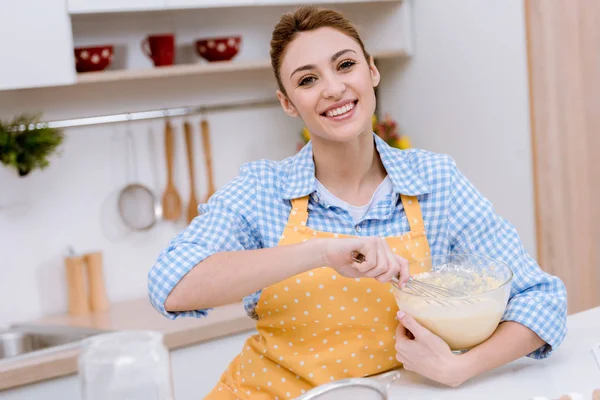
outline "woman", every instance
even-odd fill
[[[277,95],[286,114],[302,118],[313,138],[297,155],[279,162],[262,160],[244,165],[238,176],[199,208],[201,213],[161,254],[149,274],[149,294],[154,307],[169,318],[206,315],[209,308],[234,302],[243,297],[247,313],[257,320],[258,334],[250,337],[207,398],[212,399],[280,399],[297,397],[318,384],[349,377],[368,376],[403,366],[435,381],[454,387],[480,373],[526,355],[537,358],[545,357],[561,343],[566,331],[566,294],[562,281],[543,272],[523,248],[514,227],[495,214],[490,203],[468,182],[448,156],[417,150],[401,151],[390,147],[372,132],[371,119],[375,109],[375,89],[381,77],[355,29],[342,15],[330,10],[304,7],[283,16],[273,31],[271,46],[272,65],[279,87]],[[490,339],[463,355],[454,355],[445,342],[397,309],[388,281],[398,274],[407,281],[409,260],[450,252],[482,253],[505,261],[515,269],[511,298],[501,324]],[[365,255],[365,261],[357,264],[351,255],[356,251]]]

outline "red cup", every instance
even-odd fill
[[[175,56],[175,38],[173,34],[162,34],[160,35],[149,35],[141,43],[142,50],[153,62],[155,66],[164,66],[173,65]]]

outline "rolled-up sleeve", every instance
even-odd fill
[[[457,252],[466,252],[480,254],[504,261],[513,269],[514,274],[509,301],[501,321],[512,321],[522,324],[537,334],[546,344],[527,356],[534,358],[545,358],[560,345],[566,334],[567,299],[565,286],[560,279],[543,271],[532,257],[525,250],[514,226],[496,214],[490,201],[480,194],[476,189],[458,169],[453,162],[453,166],[448,225],[451,250]]]
[[[213,195],[206,204],[201,204],[198,208],[199,214],[186,229],[174,238],[160,253],[157,260],[148,273],[148,296],[153,307],[166,317],[172,319],[185,316],[196,317],[206,316],[209,309],[174,312],[165,311],[164,305],[166,298],[181,279],[193,268],[206,258],[218,252],[246,250],[261,248],[262,244],[256,222],[256,181],[247,166],[243,166],[238,176],[227,185]]]

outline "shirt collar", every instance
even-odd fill
[[[428,193],[429,189],[427,184],[418,171],[410,162],[410,156],[404,151],[393,148],[377,135],[373,133],[376,147],[385,168],[392,181],[394,193],[414,196]],[[300,198],[311,194],[316,191],[317,187],[315,175],[315,168],[312,149],[312,143],[310,140],[292,159],[287,176],[283,183],[283,189],[282,194],[284,199],[291,199]]]

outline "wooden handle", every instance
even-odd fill
[[[90,309],[86,286],[84,258],[80,256],[73,256],[65,258],[65,269],[67,281],[68,299],[68,313],[73,316],[86,315],[90,313]]]
[[[103,258],[101,252],[96,252],[92,253],[89,253],[84,256],[87,269],[90,307],[93,312],[105,311],[109,308],[109,304],[106,292],[103,270]]]
[[[187,209],[187,215],[186,215],[188,223],[189,223],[199,214],[197,209],[198,203],[195,192],[195,176],[194,172],[193,151],[192,128],[187,120],[184,124],[185,135],[189,174],[190,178],[190,196]]]
[[[173,134],[171,125],[168,119],[165,122],[165,148],[167,165],[168,175],[168,184],[172,184],[173,174],[173,170],[172,172],[173,166]]]
[[[187,155],[188,161],[188,165],[190,181],[190,185],[192,193],[196,192],[195,191],[195,180],[194,167],[193,154],[193,150],[192,143],[193,145],[192,134],[192,128],[188,121],[185,121],[184,126],[186,146]]]
[[[208,194],[209,196],[213,194],[215,190],[213,178],[212,158],[211,153],[212,155],[210,140],[210,135],[209,126],[207,121],[203,119],[201,122],[201,127],[203,143],[205,155],[205,161],[207,173],[208,183]]]

